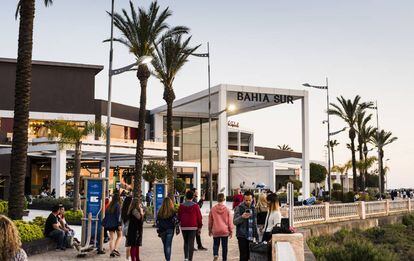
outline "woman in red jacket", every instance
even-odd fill
[[[197,234],[200,234],[202,226],[202,218],[200,209],[197,203],[193,202],[194,193],[191,190],[186,192],[186,201],[180,205],[178,212],[178,219],[179,219],[184,241],[184,250],[185,260],[191,261],[193,257],[194,247],[194,241]]]
[[[233,226],[232,217],[230,211],[225,204],[225,197],[223,193],[219,193],[217,197],[218,199],[218,204],[213,207],[210,212],[209,217],[209,222],[208,226],[209,230],[209,236],[213,236],[214,243],[213,248],[214,261],[218,261],[218,255],[220,243],[221,240],[222,248],[222,253],[223,261],[227,261],[228,243],[228,239],[232,237]]]

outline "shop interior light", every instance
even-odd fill
[[[233,104],[229,104],[227,108],[228,113],[229,112],[232,112],[236,110],[236,106]]]

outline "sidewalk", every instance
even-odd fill
[[[164,260],[162,243],[156,232],[155,228],[148,224],[144,224],[144,232],[143,245],[140,250],[141,254],[141,259],[144,261],[160,261]],[[213,256],[212,252],[213,248],[213,239],[208,236],[207,226],[208,216],[203,217],[202,241],[204,247],[208,248],[208,251],[198,251],[194,253],[193,261],[204,260],[212,260]],[[59,252],[53,251],[42,254],[29,257],[29,261],[62,260],[80,260],[76,258],[77,252],[72,249],[67,249],[69,250]],[[174,237],[172,248],[172,261],[178,260],[180,261],[184,260],[183,249],[183,241],[181,233],[179,235]],[[89,254],[84,260],[125,260],[125,247],[120,247],[121,258],[110,258],[109,253],[104,255],[98,255],[94,252]],[[239,260],[237,239],[233,237],[229,242],[228,260]],[[125,238],[123,238],[121,246],[124,246]],[[108,248],[108,244],[105,244],[104,248]],[[221,250],[219,254],[221,255]]]

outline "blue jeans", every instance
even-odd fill
[[[219,250],[220,242],[221,240],[222,248],[222,255],[223,261],[225,261],[227,260],[228,244],[228,237],[215,237],[213,238],[214,242],[213,249],[213,254],[214,256],[218,256],[219,254]]]
[[[174,234],[174,229],[168,229],[166,232],[166,236],[163,238],[162,239],[164,251],[164,255],[166,260],[169,261],[171,260],[171,258],[172,242]]]

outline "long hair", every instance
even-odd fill
[[[131,196],[127,196],[124,200],[122,204],[121,214],[121,218],[124,223],[126,223],[128,220],[128,211],[132,201],[132,197]]]
[[[163,201],[162,205],[158,212],[157,217],[161,219],[167,219],[173,216],[174,212],[175,212],[174,207],[173,201],[168,197],[166,197]]]
[[[260,193],[258,199],[258,201],[256,205],[256,209],[260,209],[269,207],[268,206],[268,203],[266,198],[266,194],[264,193]]]
[[[269,212],[278,211],[280,210],[279,201],[277,195],[274,193],[272,193],[267,196],[267,199]]]
[[[3,215],[0,215],[0,250],[1,248],[0,255],[0,260],[12,260],[21,247],[21,242],[19,234],[16,226],[10,219]]]
[[[116,205],[118,205],[119,206],[121,202],[120,198],[118,194],[114,194],[110,203],[108,207],[109,214],[110,213],[114,213],[115,211]]]

